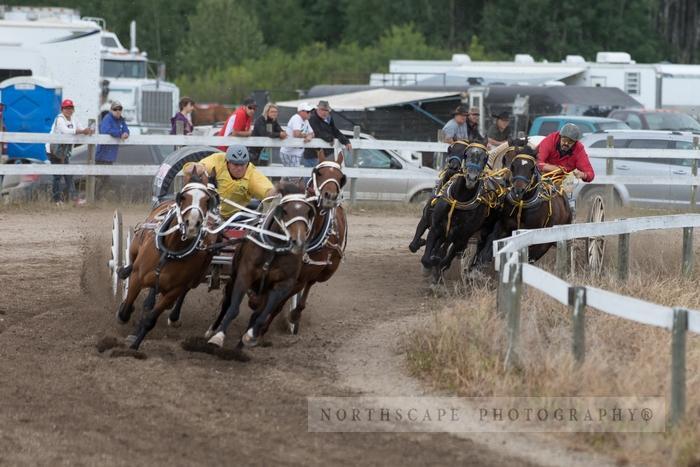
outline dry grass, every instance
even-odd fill
[[[429,327],[413,334],[409,342],[409,362],[413,371],[441,388],[447,388],[462,396],[513,395],[518,396],[663,396],[668,399],[670,387],[670,334],[668,330],[642,325],[604,314],[589,308],[586,315],[586,361],[578,369],[572,357],[570,311],[535,289],[524,286],[521,311],[520,355],[521,369],[508,373],[503,366],[506,344],[505,323],[496,313],[495,292],[491,286],[471,288],[464,296],[451,300],[449,305],[436,313]],[[681,234],[677,232],[634,234],[632,240],[630,277],[626,284],[618,283],[614,270],[608,270],[598,277],[573,277],[568,282],[590,285],[665,305],[700,309],[700,295],[697,291],[698,274],[692,279],[680,278]],[[565,436],[570,442],[606,452],[623,463],[688,466],[700,464],[700,393],[696,389],[700,365],[700,338],[689,333],[687,347],[687,408],[685,425],[665,434],[579,434]],[[609,239],[608,263],[615,264],[614,239]],[[552,253],[540,265],[548,269],[553,267]]]

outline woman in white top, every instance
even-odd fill
[[[73,101],[69,99],[64,99],[61,105],[61,113],[57,115],[51,129],[50,134],[80,134],[89,135],[93,133],[92,129],[83,127],[73,116],[75,110]],[[61,178],[65,180],[67,195],[67,199],[76,199],[75,189],[72,175],[53,175],[52,191],[53,201],[60,205],[62,204],[62,195],[64,190],[60,189]],[[47,156],[52,164],[68,164],[71,156],[72,148],[72,144],[48,144],[47,142],[46,147]]]

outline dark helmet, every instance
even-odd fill
[[[580,140],[582,135],[581,131],[578,126],[572,123],[566,123],[560,130],[560,137],[566,137],[574,141]]]

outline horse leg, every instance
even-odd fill
[[[223,294],[223,298],[219,313],[213,324],[208,328],[204,336],[206,340],[212,337],[216,328],[220,325],[223,318],[225,314],[231,303],[231,297],[233,290],[234,280],[229,279],[227,282]]]
[[[265,305],[262,311],[254,313],[250,320],[254,324],[249,327],[248,331],[242,336],[241,341],[243,345],[252,347],[258,345],[258,339],[261,335],[261,331],[267,320],[271,318],[271,313],[277,308],[284,298],[288,296],[294,286],[294,282],[290,283],[282,283],[277,285],[268,292]]]
[[[425,268],[430,268],[435,265],[434,261],[435,253],[439,251],[442,246],[443,242],[441,225],[434,225],[429,231],[423,256],[421,262]]]
[[[245,280],[242,274],[237,276],[236,280],[231,289],[230,301],[228,301],[229,305],[220,320],[218,326],[211,326],[215,333],[208,341],[208,343],[213,344],[219,347],[223,347],[226,331],[231,322],[236,318],[240,311],[240,306],[246,292],[250,286],[249,281]]]
[[[144,310],[149,311],[153,309],[155,305],[156,299],[156,294],[155,287],[149,289],[149,292],[143,303]]]
[[[124,324],[128,323],[134,310],[134,303],[141,290],[141,280],[138,274],[135,274],[131,279],[126,299],[121,303],[116,315],[116,318],[119,324]]]
[[[544,256],[553,244],[549,244],[533,245],[529,247],[528,252],[528,262],[533,263],[539,260],[543,256]]]
[[[305,286],[303,290],[295,308],[290,312],[288,320],[288,327],[291,334],[295,335],[299,332],[301,313],[305,309],[308,296],[311,288],[315,284],[312,282],[308,282]]]
[[[168,325],[176,328],[181,326],[180,320],[181,308],[186,296],[190,289],[188,289],[179,296],[172,311],[170,313],[168,319]]]
[[[129,336],[127,339],[132,341],[130,347],[130,349],[137,350],[145,337],[155,326],[160,315],[163,311],[171,307],[180,294],[181,294],[180,289],[174,289],[161,296],[153,308],[147,310],[143,317],[140,321],[135,336]]]
[[[430,226],[430,220],[432,213],[429,199],[429,201],[425,204],[421,218],[416,228],[415,234],[409,246],[409,250],[413,253],[417,252],[420,247],[426,244],[426,240],[421,238],[424,233]]]

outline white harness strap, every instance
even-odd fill
[[[322,189],[329,183],[333,183],[337,186],[339,193],[342,189],[339,182],[336,179],[332,178],[326,180],[320,185],[318,185],[317,178],[317,170],[326,167],[332,168],[337,170],[342,173],[342,168],[338,163],[330,161],[325,161],[318,164],[314,169],[312,173],[312,179],[315,197],[320,197]]]

